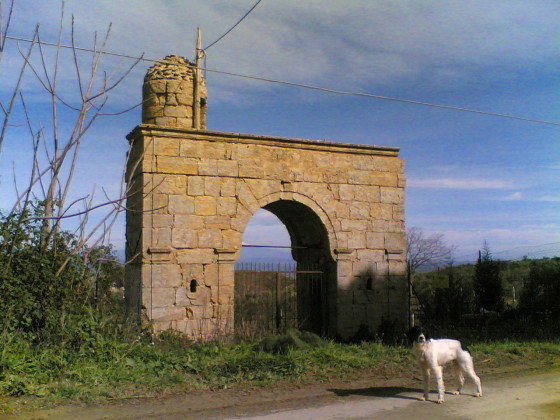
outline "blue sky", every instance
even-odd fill
[[[560,123],[560,1],[386,1],[264,0],[235,30],[207,51],[206,68],[353,92],[361,92]],[[549,125],[370,98],[340,95],[234,77],[208,72],[208,128],[214,130],[400,147],[407,168],[406,223],[430,233],[443,233],[459,259],[473,260],[485,239],[498,258],[560,254],[560,126]],[[255,0],[156,1],[144,0],[66,0],[63,42],[70,42],[70,16],[75,18],[76,45],[91,48],[94,31],[104,32],[112,21],[108,51],[157,60],[172,53],[193,59],[197,26],[202,29],[204,47],[219,37],[255,4]],[[124,136],[140,123],[139,109],[126,114],[100,119],[85,139],[72,192],[74,199],[91,194],[95,187],[94,203],[117,196],[127,145]],[[30,164],[30,141],[23,128],[21,112],[14,116],[0,155],[0,208],[10,208],[14,199],[13,166],[21,189]],[[36,24],[40,23],[42,41],[57,41],[60,10],[56,1],[21,0],[16,2],[10,35],[30,39]],[[108,110],[122,110],[140,102],[142,79],[151,62],[142,61],[109,99]],[[24,79],[23,91],[35,128],[42,124],[49,130],[49,101],[30,71]],[[272,218],[264,214],[254,218],[243,240],[248,243],[287,242],[287,236]],[[22,61],[16,42],[9,39],[0,64],[0,98],[5,104]],[[76,100],[76,74],[68,51],[61,59],[60,95],[71,102]],[[124,245],[124,217],[119,218],[110,237],[118,249]],[[103,69],[126,68],[130,60],[106,56]],[[61,113],[61,131],[67,130],[72,112]],[[44,47],[51,63],[53,48]]]

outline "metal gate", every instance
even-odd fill
[[[236,264],[235,275],[234,306],[234,323],[236,334],[241,336],[250,337],[266,335],[272,333],[281,333],[291,328],[297,328],[322,334],[325,322],[326,302],[325,274],[315,266],[304,267],[301,263],[258,263],[242,262]]]

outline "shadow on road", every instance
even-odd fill
[[[363,396],[404,399],[411,400],[420,400],[418,398],[400,394],[415,392],[420,394],[424,391],[418,389],[402,387],[367,387],[369,388],[345,389],[328,389],[329,392],[332,392],[338,396],[342,397],[346,397],[354,395]]]

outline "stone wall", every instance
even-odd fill
[[[145,123],[171,127],[195,128],[193,122],[195,93],[194,89],[195,71],[193,64],[184,58],[174,55],[170,55],[150,68],[147,73],[144,80],[143,91],[142,121]],[[201,76],[199,83],[199,99],[201,107],[200,128],[206,129],[206,109],[207,93],[204,80]]]
[[[133,145],[129,167],[135,172],[129,187],[135,194],[130,198],[127,224],[128,256],[139,254],[136,263],[127,268],[127,290],[135,290],[131,299],[137,311],[143,306],[158,330],[174,328],[194,335],[230,327],[233,314],[233,263],[239,257],[244,229],[256,211],[277,202],[303,204],[319,217],[328,238],[328,254],[336,264],[337,275],[331,312],[339,315],[329,321],[330,333],[348,337],[362,324],[375,329],[383,317],[406,322],[406,286],[404,282],[404,190],[403,161],[397,157],[397,149],[190,130],[141,125],[129,137]]]

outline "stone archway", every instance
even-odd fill
[[[186,60],[171,57],[149,69],[144,88],[144,123],[127,136],[132,146],[128,164],[127,258],[134,260],[126,268],[126,301],[131,314],[140,316],[143,312],[157,331],[172,328],[203,339],[233,329],[234,264],[240,254],[243,232],[254,213],[261,208],[271,211],[286,225],[294,244],[302,247],[294,250],[295,261],[314,260],[325,265],[329,272],[328,334],[349,338],[362,324],[374,331],[382,320],[389,318],[404,326],[407,321],[407,290],[405,278],[404,187],[403,161],[398,156],[397,148],[214,132],[205,129],[206,106],[202,107],[202,129],[193,129],[193,85],[196,81],[192,67]]]
[[[337,277],[336,260],[330,251],[337,246],[331,246],[331,242],[335,241],[334,230],[324,211],[318,205],[302,195],[295,195],[292,200],[279,200],[268,203],[263,208],[272,213],[283,223],[289,233],[292,249],[292,257],[296,263],[297,305],[297,312],[299,316],[299,327],[306,330],[322,334],[332,334],[336,332],[336,300],[332,299],[336,294],[336,281]],[[320,276],[314,278],[307,274],[310,269],[321,272]]]

